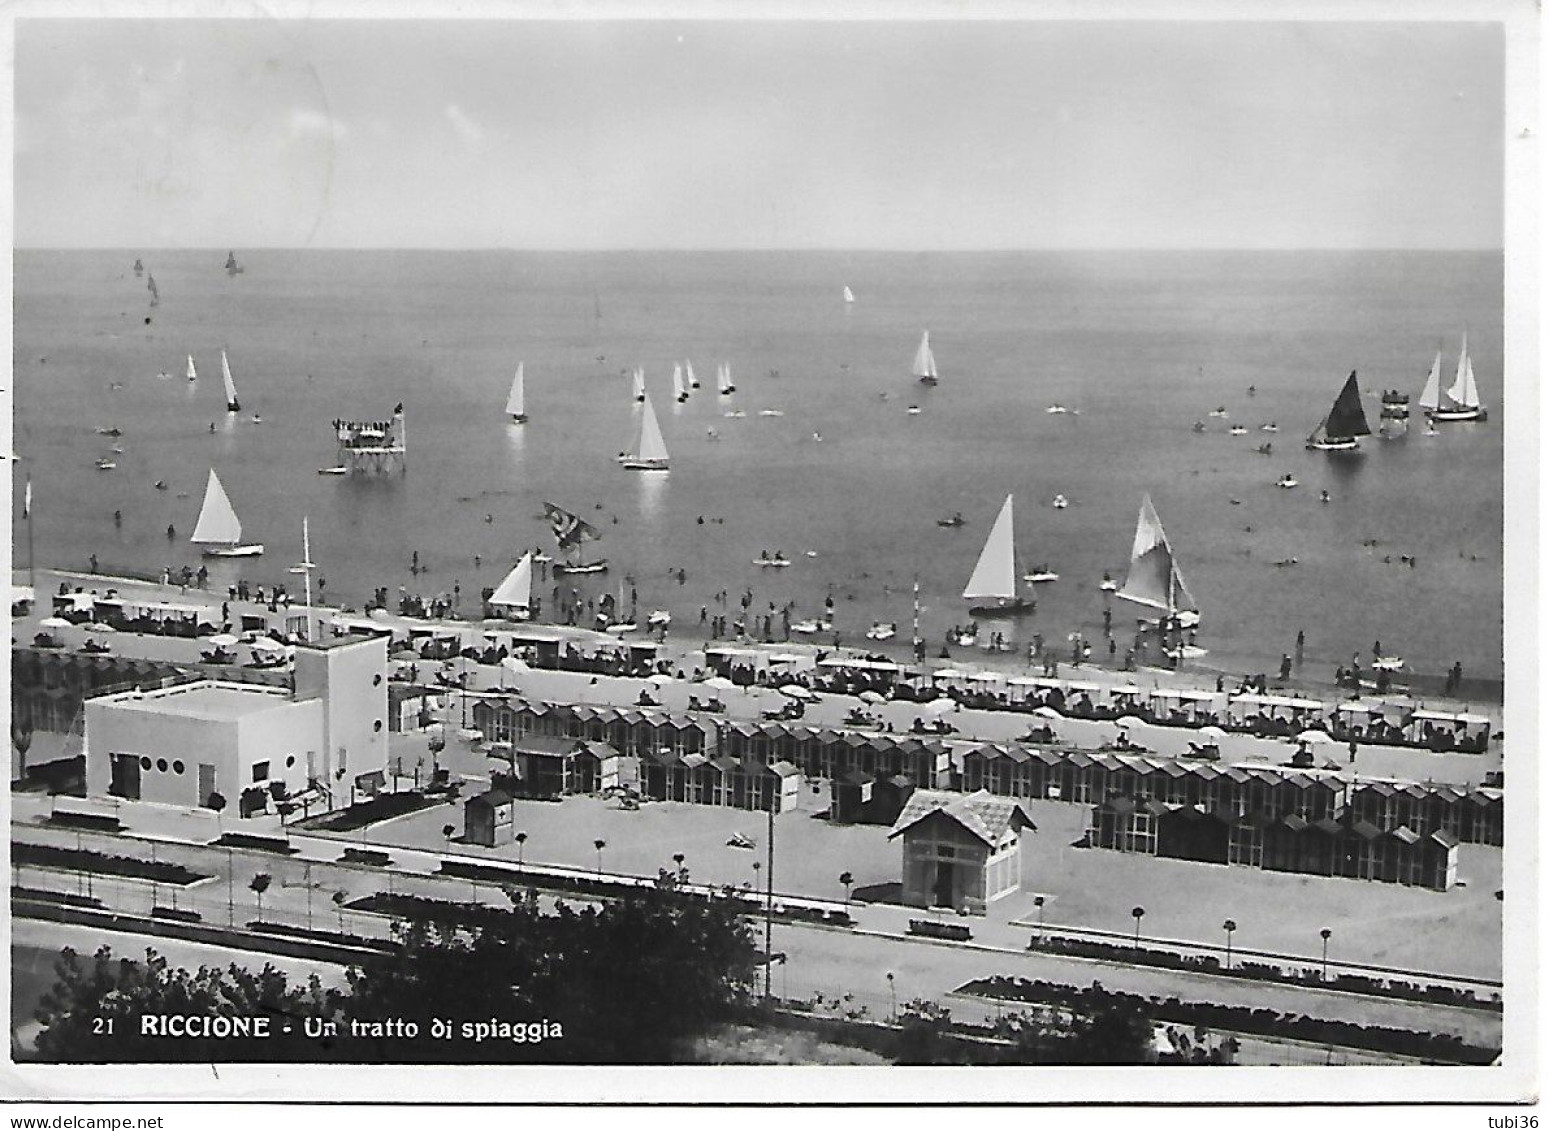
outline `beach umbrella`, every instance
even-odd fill
[[[234,635],[226,633],[222,633],[210,637],[208,641],[211,645],[222,648],[235,646],[240,642],[238,637]]]
[[[658,686],[664,686],[674,684],[674,677],[665,673],[657,673],[648,677],[648,682]]]
[[[922,709],[928,713],[937,715],[946,713],[956,710],[958,706],[957,702],[949,697],[941,697],[924,704]]]
[[[799,684],[785,684],[778,688],[778,692],[792,699],[812,701],[817,697],[807,688]]]
[[[1051,706],[1046,705],[1042,705],[1034,709],[1033,714],[1038,717],[1049,720],[1055,720],[1062,719],[1061,714]]]
[[[1126,715],[1115,720],[1115,725],[1121,729],[1126,729],[1143,724],[1143,720],[1133,715]]]
[[[99,623],[93,622],[85,626],[87,632],[92,633],[114,633],[117,631],[111,623]]]
[[[1302,732],[1297,735],[1296,740],[1301,743],[1314,744],[1332,744],[1335,740],[1323,730],[1311,729]]]
[[[40,627],[47,629],[61,629],[71,627],[71,622],[59,617],[52,616],[41,619],[39,623]]]
[[[1211,725],[1200,728],[1197,733],[1200,737],[1218,740],[1227,737],[1227,733],[1223,728],[1214,725]]]
[[[705,686],[718,691],[734,689],[736,685],[733,681],[725,677],[719,676],[714,676],[704,681]]]
[[[884,703],[887,701],[885,696],[873,690],[868,690],[860,693],[858,697],[862,702],[875,705]]]
[[[259,637],[253,641],[250,646],[254,651],[273,652],[283,652],[287,649],[285,645],[268,637]]]

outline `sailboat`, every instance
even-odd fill
[[[1014,541],[1013,496],[1008,495],[992,528],[963,594],[964,599],[971,601],[993,600],[994,604],[973,604],[968,611],[972,617],[1008,617],[1030,612],[1037,606],[1035,601],[1017,596]]]
[[[682,369],[681,365],[675,364],[672,377],[672,381],[675,399],[680,404],[687,401],[689,394],[684,382]]]
[[[623,467],[628,470],[665,472],[669,470],[668,454],[651,401],[647,395],[644,402],[644,409],[638,441],[634,452],[625,456],[621,461]]]
[[[696,389],[700,388],[700,383],[694,373],[691,361],[686,360],[684,364],[687,382],[689,389]]]
[[[938,383],[938,377],[935,360],[929,344],[929,334],[928,330],[923,333],[921,342],[914,361],[913,373],[923,384],[934,385]]]
[[[511,619],[526,620],[530,617],[531,601],[533,555],[529,550],[517,563],[495,590],[487,602],[501,614]]]
[[[1327,416],[1306,440],[1307,450],[1342,452],[1359,452],[1359,437],[1371,434],[1361,403],[1356,371],[1352,371]]]
[[[524,388],[524,373],[523,364],[519,363],[508,397],[505,411],[515,423],[525,422],[527,418],[525,411]]]
[[[1421,401],[1422,406],[1430,410],[1430,418],[1435,421],[1469,421],[1486,419],[1486,413],[1481,404],[1467,347],[1466,332],[1463,338],[1454,381],[1443,396],[1438,397],[1429,379]],[[1432,380],[1437,379],[1434,368]]]
[[[197,374],[194,361],[191,355],[188,355],[187,362],[187,378],[189,382],[197,382]]]
[[[190,543],[202,546],[205,556],[222,557],[244,557],[261,555],[264,551],[263,544],[243,544],[241,523],[215,472],[211,469],[201,510]]]
[[[845,304],[853,304],[855,300],[855,297],[850,287],[846,285],[843,290],[843,296]]]
[[[643,368],[637,366],[632,375],[632,394],[635,402],[643,402],[646,398]]]
[[[729,395],[735,392],[735,386],[732,381],[729,363],[723,362],[718,365],[717,380],[718,394],[723,395]]]
[[[153,308],[159,304],[159,291],[156,285],[153,274],[147,274],[147,288],[151,296],[150,304]]]
[[[235,413],[240,411],[240,406],[225,349],[221,353],[222,372],[228,413]]]
[[[553,562],[554,574],[582,574],[607,572],[608,567],[607,559],[600,559],[590,562],[585,561],[581,548],[585,542],[599,540],[601,536],[597,530],[576,515],[546,501],[543,506],[556,539],[557,546],[562,551],[575,550],[576,556],[572,562]]]
[[[240,266],[236,260],[233,252],[229,252],[227,260],[225,264],[225,269],[229,275],[233,275],[243,273],[244,269]]]
[[[1197,606],[1182,577],[1169,542],[1148,493],[1143,499],[1138,518],[1129,571],[1123,586],[1116,594],[1119,598],[1161,611],[1165,615],[1159,624],[1165,631],[1170,628],[1190,628],[1198,625],[1200,620]]]

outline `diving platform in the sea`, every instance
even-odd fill
[[[350,474],[402,472],[407,468],[406,427],[404,409],[401,403],[395,407],[392,417],[385,421],[356,421],[337,419],[333,422],[337,441],[337,466]]]

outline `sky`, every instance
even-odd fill
[[[21,19],[15,24],[15,244],[25,247],[377,247],[581,249],[1498,248],[1502,245],[1504,33],[1486,23],[1018,21],[841,22]]]

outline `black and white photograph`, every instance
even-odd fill
[[[1497,1103],[1532,1101],[1538,1080],[1538,8],[1526,2],[1319,5],[800,4],[160,4],[10,7],[10,460],[10,1098],[27,1101]]]

